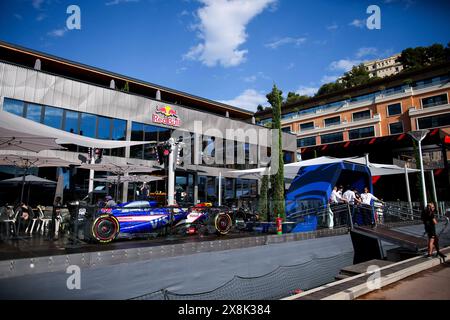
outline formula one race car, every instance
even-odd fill
[[[94,238],[98,241],[104,243],[110,242],[115,239],[120,235],[128,235],[160,232],[168,228],[173,232],[189,234],[198,233],[215,233],[220,235],[224,235],[228,233],[232,226],[232,220],[226,209],[220,208],[214,208],[208,204],[202,204],[188,208],[166,207],[157,207],[157,201],[134,201],[127,203],[121,204],[113,208],[102,208],[93,222],[91,231]]]

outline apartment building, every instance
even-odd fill
[[[440,193],[448,198],[449,176],[448,169],[450,130],[450,106],[449,102],[450,84],[450,62],[442,65],[432,66],[422,70],[401,73],[394,76],[374,81],[368,84],[332,94],[312,98],[306,101],[286,106],[282,112],[282,127],[284,132],[292,132],[297,136],[298,158],[309,159],[318,156],[333,156],[342,157],[369,154],[371,162],[393,163],[415,167],[415,153],[412,139],[406,134],[410,131],[421,129],[431,130],[423,143],[425,168],[434,170],[436,177],[440,182]],[[259,123],[264,124],[271,121],[270,110],[255,114]]]
[[[403,66],[400,61],[401,54],[396,54],[386,58],[369,61],[364,63],[364,65],[369,74],[370,77],[376,77],[382,78],[393,75],[397,74],[403,70]]]

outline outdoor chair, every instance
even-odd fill
[[[40,225],[42,222],[43,215],[42,210],[43,207],[38,205],[37,208],[38,211],[37,216],[35,216],[32,220],[31,226],[29,225],[26,230],[25,233],[27,233],[31,234],[36,231],[39,230]],[[35,228],[36,225],[36,230]]]
[[[52,209],[48,209],[49,207],[38,206],[39,214],[40,225],[38,227],[36,231],[41,233],[41,235],[44,235],[45,231],[48,230],[49,224],[51,220]]]

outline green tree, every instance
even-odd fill
[[[261,187],[260,196],[258,204],[258,209],[260,217],[262,221],[268,221],[268,202],[269,176],[264,174],[261,180]]]
[[[260,103],[257,107],[257,112],[259,112],[264,111],[264,108]]]
[[[278,133],[278,150],[272,149],[272,155],[276,152],[278,152],[278,170],[274,178],[273,190],[274,210],[275,215],[281,217],[284,221],[286,217],[285,213],[284,190],[285,187],[284,182],[284,165],[282,147],[281,117],[281,107],[283,99],[282,96],[282,92],[274,85],[271,93],[267,94],[266,96],[273,110],[273,122],[272,129],[277,129]]]
[[[327,83],[321,86],[316,94],[316,96],[328,94],[332,93],[345,89],[345,85],[339,82],[333,82],[331,83]]]
[[[123,92],[127,92],[128,94],[129,90],[129,83],[128,80],[125,84],[123,89],[122,90]]]
[[[445,62],[450,60],[450,42],[446,48],[441,44],[434,44],[430,46],[426,47],[422,47],[408,48],[403,50],[399,59],[403,66],[405,70],[410,70],[419,69],[433,64],[437,64]]]
[[[296,102],[300,102],[309,99],[310,97],[306,95],[301,95],[297,93],[293,92],[289,92],[286,99],[283,103],[283,105],[286,105],[291,104]]]
[[[363,64],[361,64],[357,66],[353,66],[351,70],[345,73],[342,79],[343,85],[347,88],[351,88],[360,85],[368,83],[371,79],[368,72]]]

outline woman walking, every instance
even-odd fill
[[[433,202],[429,202],[427,207],[422,213],[422,220],[424,224],[425,230],[428,236],[428,253],[427,257],[431,257],[433,252],[433,245],[436,249],[436,256],[440,257],[445,261],[446,256],[440,252],[439,247],[439,239],[436,233],[436,227],[437,221],[435,216],[436,212],[435,206]]]

